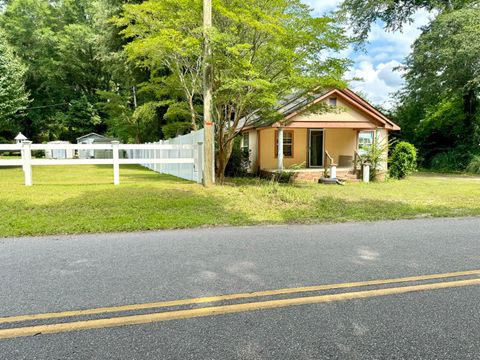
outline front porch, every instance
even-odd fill
[[[375,136],[375,131],[349,128],[307,128],[279,127],[258,130],[259,155],[259,162],[258,167],[260,171],[273,174],[286,171],[295,173],[295,179],[302,181],[317,181],[321,177],[329,176],[331,166],[335,165],[337,178],[343,178],[356,179],[358,174],[354,167],[358,162],[359,137],[362,144],[368,138],[371,142]]]

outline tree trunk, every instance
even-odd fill
[[[193,98],[191,95],[188,99],[189,106],[191,117],[191,122],[192,130],[194,131],[198,130],[197,124],[196,121],[196,114],[193,102]]]
[[[233,139],[228,141],[222,138],[223,139],[218,139],[218,153],[216,159],[216,175],[217,181],[221,184],[223,184],[225,179],[225,170],[231,155],[233,147],[234,141]]]

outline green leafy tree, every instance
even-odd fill
[[[55,74],[56,66],[52,61],[55,55],[55,42],[54,29],[59,26],[59,20],[55,15],[54,10],[47,0],[11,0],[0,17],[0,25],[3,29],[6,37],[27,68],[25,79],[26,88],[33,100],[29,107],[34,109],[26,113],[21,124],[22,130],[28,137],[34,140],[39,140],[36,135],[51,124],[51,120],[47,120],[48,114],[53,114],[57,109],[51,105],[64,102],[61,95],[63,87],[56,83]]]
[[[372,24],[379,19],[388,30],[401,30],[403,25],[413,20],[413,16],[418,9],[430,10],[432,19],[422,30],[403,66],[405,82],[405,87],[397,94],[399,105],[392,115],[402,128],[401,138],[414,142],[419,151],[422,166],[439,166],[443,169],[449,167],[457,169],[464,168],[478,148],[480,137],[479,125],[480,55],[480,46],[478,40],[480,33],[480,2],[476,0],[417,0],[395,1],[386,0],[374,1],[345,0],[342,5],[343,14],[347,16],[359,40],[365,40]]]
[[[15,55],[12,48],[7,42],[4,33],[0,30],[0,133],[6,134],[8,131],[15,132],[19,127],[16,121],[20,117],[19,112],[27,106],[28,102],[28,96],[24,84],[24,79],[26,68]]]
[[[173,0],[157,1],[147,1],[137,5],[133,4],[124,6],[123,16],[116,20],[117,25],[125,28],[123,32],[126,37],[134,39],[125,46],[126,53],[141,66],[146,66],[152,70],[166,68],[174,74],[174,85],[180,87],[189,106],[191,125],[192,130],[197,130],[198,115],[194,105],[195,97],[201,93],[202,79],[202,45],[203,41],[201,17],[202,2],[198,1],[184,0]]]
[[[88,97],[84,95],[78,99],[71,101],[67,111],[58,116],[63,123],[65,131],[61,136],[65,140],[75,141],[77,137],[92,132],[103,132],[102,121],[94,105],[89,101]]]
[[[116,93],[124,97],[127,106],[130,102],[131,88],[138,81],[143,81],[142,72],[137,70],[128,62],[122,50],[125,40],[118,33],[118,28],[108,20],[119,12],[126,0],[10,0],[0,15],[0,27],[4,29],[7,38],[27,68],[25,85],[33,100],[23,118],[22,129],[35,140],[40,141],[62,137],[66,128],[66,117],[72,104],[86,104],[85,97],[89,105],[84,109],[88,114],[90,105],[94,107],[94,111],[100,114],[99,104],[102,100],[98,93],[102,91]],[[84,128],[90,128],[90,120],[87,116]],[[130,97],[124,95],[130,92]],[[83,127],[74,126],[79,129]]]
[[[472,7],[458,10],[439,15],[424,31],[414,44],[412,54],[407,58],[406,67],[407,96],[414,96],[422,98],[424,102],[431,104],[438,104],[445,99],[451,99],[457,96],[462,99],[462,108],[464,115],[464,135],[470,135],[463,139],[472,145],[478,140],[473,136],[475,129],[475,117],[478,110],[478,98],[480,94],[480,44],[478,40],[480,36],[480,7]]]
[[[131,118],[134,110],[130,100],[130,94],[122,92],[118,89],[115,91],[98,91],[99,101],[96,105],[99,110],[99,114],[105,119],[108,129],[109,134],[122,140],[125,142],[133,142],[135,135],[135,131],[132,127],[132,122]]]
[[[238,1],[218,1],[214,3],[214,27],[210,35],[213,51],[212,58],[203,60],[203,37],[201,23],[201,0],[150,0],[137,5],[126,5],[122,16],[115,22],[124,29],[125,36],[133,40],[125,47],[129,56],[140,64],[149,68],[168,67],[183,91],[184,99],[190,106],[192,129],[200,115],[193,101],[201,95],[202,64],[207,60],[213,64],[214,104],[217,154],[216,159],[217,178],[222,183],[226,166],[232,151],[233,141],[251,114],[259,115],[264,120],[275,118],[277,114],[275,108],[279,101],[295,91],[306,91],[318,87],[343,85],[341,78],[348,64],[346,60],[327,56],[332,52],[342,49],[347,41],[342,29],[329,17],[314,18],[311,14],[311,10],[299,0],[275,0],[267,2],[259,2],[254,0]]]
[[[423,166],[434,166],[443,170],[450,169],[460,170],[465,168],[472,157],[478,150],[478,143],[480,139],[479,123],[480,69],[478,65],[480,57],[480,46],[476,40],[480,34],[480,7],[470,5],[458,10],[442,13],[427,26],[414,44],[412,53],[408,57],[404,68],[406,84],[400,93],[401,104],[395,112],[396,119],[402,127],[403,137],[409,141],[413,141],[419,150],[420,160]]]
[[[418,10],[422,9],[439,13],[447,12],[459,9],[470,4],[478,3],[478,0],[404,0],[400,1],[386,0],[343,0],[340,13],[346,15],[347,19],[350,24],[357,39],[362,41],[366,39],[373,23],[379,21],[384,24],[385,29],[393,31],[401,30],[404,24],[413,22],[414,15]]]

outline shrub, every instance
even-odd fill
[[[395,147],[391,155],[389,171],[390,176],[397,179],[401,179],[408,175],[416,169],[417,161],[417,153],[415,147],[411,144],[407,142],[399,142]]]
[[[271,180],[275,182],[282,183],[292,183],[294,179],[295,175],[295,173],[291,171],[285,170],[284,171],[278,172],[277,172],[273,175]]]
[[[476,155],[478,156],[474,156],[466,168],[467,172],[478,174],[480,174],[480,155]]]
[[[364,162],[368,163],[370,166],[370,180],[376,180],[378,173],[382,168],[382,164],[387,160],[387,156],[388,150],[391,144],[385,141],[380,141],[378,140],[369,146],[363,148],[364,152],[362,157]]]
[[[439,153],[433,156],[430,162],[430,168],[439,171],[447,172],[456,171],[463,171],[468,165],[472,159],[472,156],[470,152],[462,147]]]
[[[239,177],[248,175],[248,169],[250,165],[250,153],[248,149],[242,149],[240,145],[241,145],[241,138],[237,137],[234,141],[232,152],[225,170],[225,175],[229,177]]]

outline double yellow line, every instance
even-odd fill
[[[4,329],[0,329],[0,339],[4,339],[25,336],[112,327],[143,324],[165,321],[251,311],[317,303],[322,303],[345,300],[359,299],[440,289],[480,285],[480,278],[470,278],[470,279],[421,284],[351,292],[262,301],[180,310],[149,313],[149,314],[121,316],[97,319]],[[234,294],[178,300],[89,309],[5,317],[0,317],[0,325],[8,323],[56,319],[92,315],[96,315],[191,305],[264,297],[353,288],[427,281],[480,275],[480,269],[467,271],[397,278],[303,287]]]

